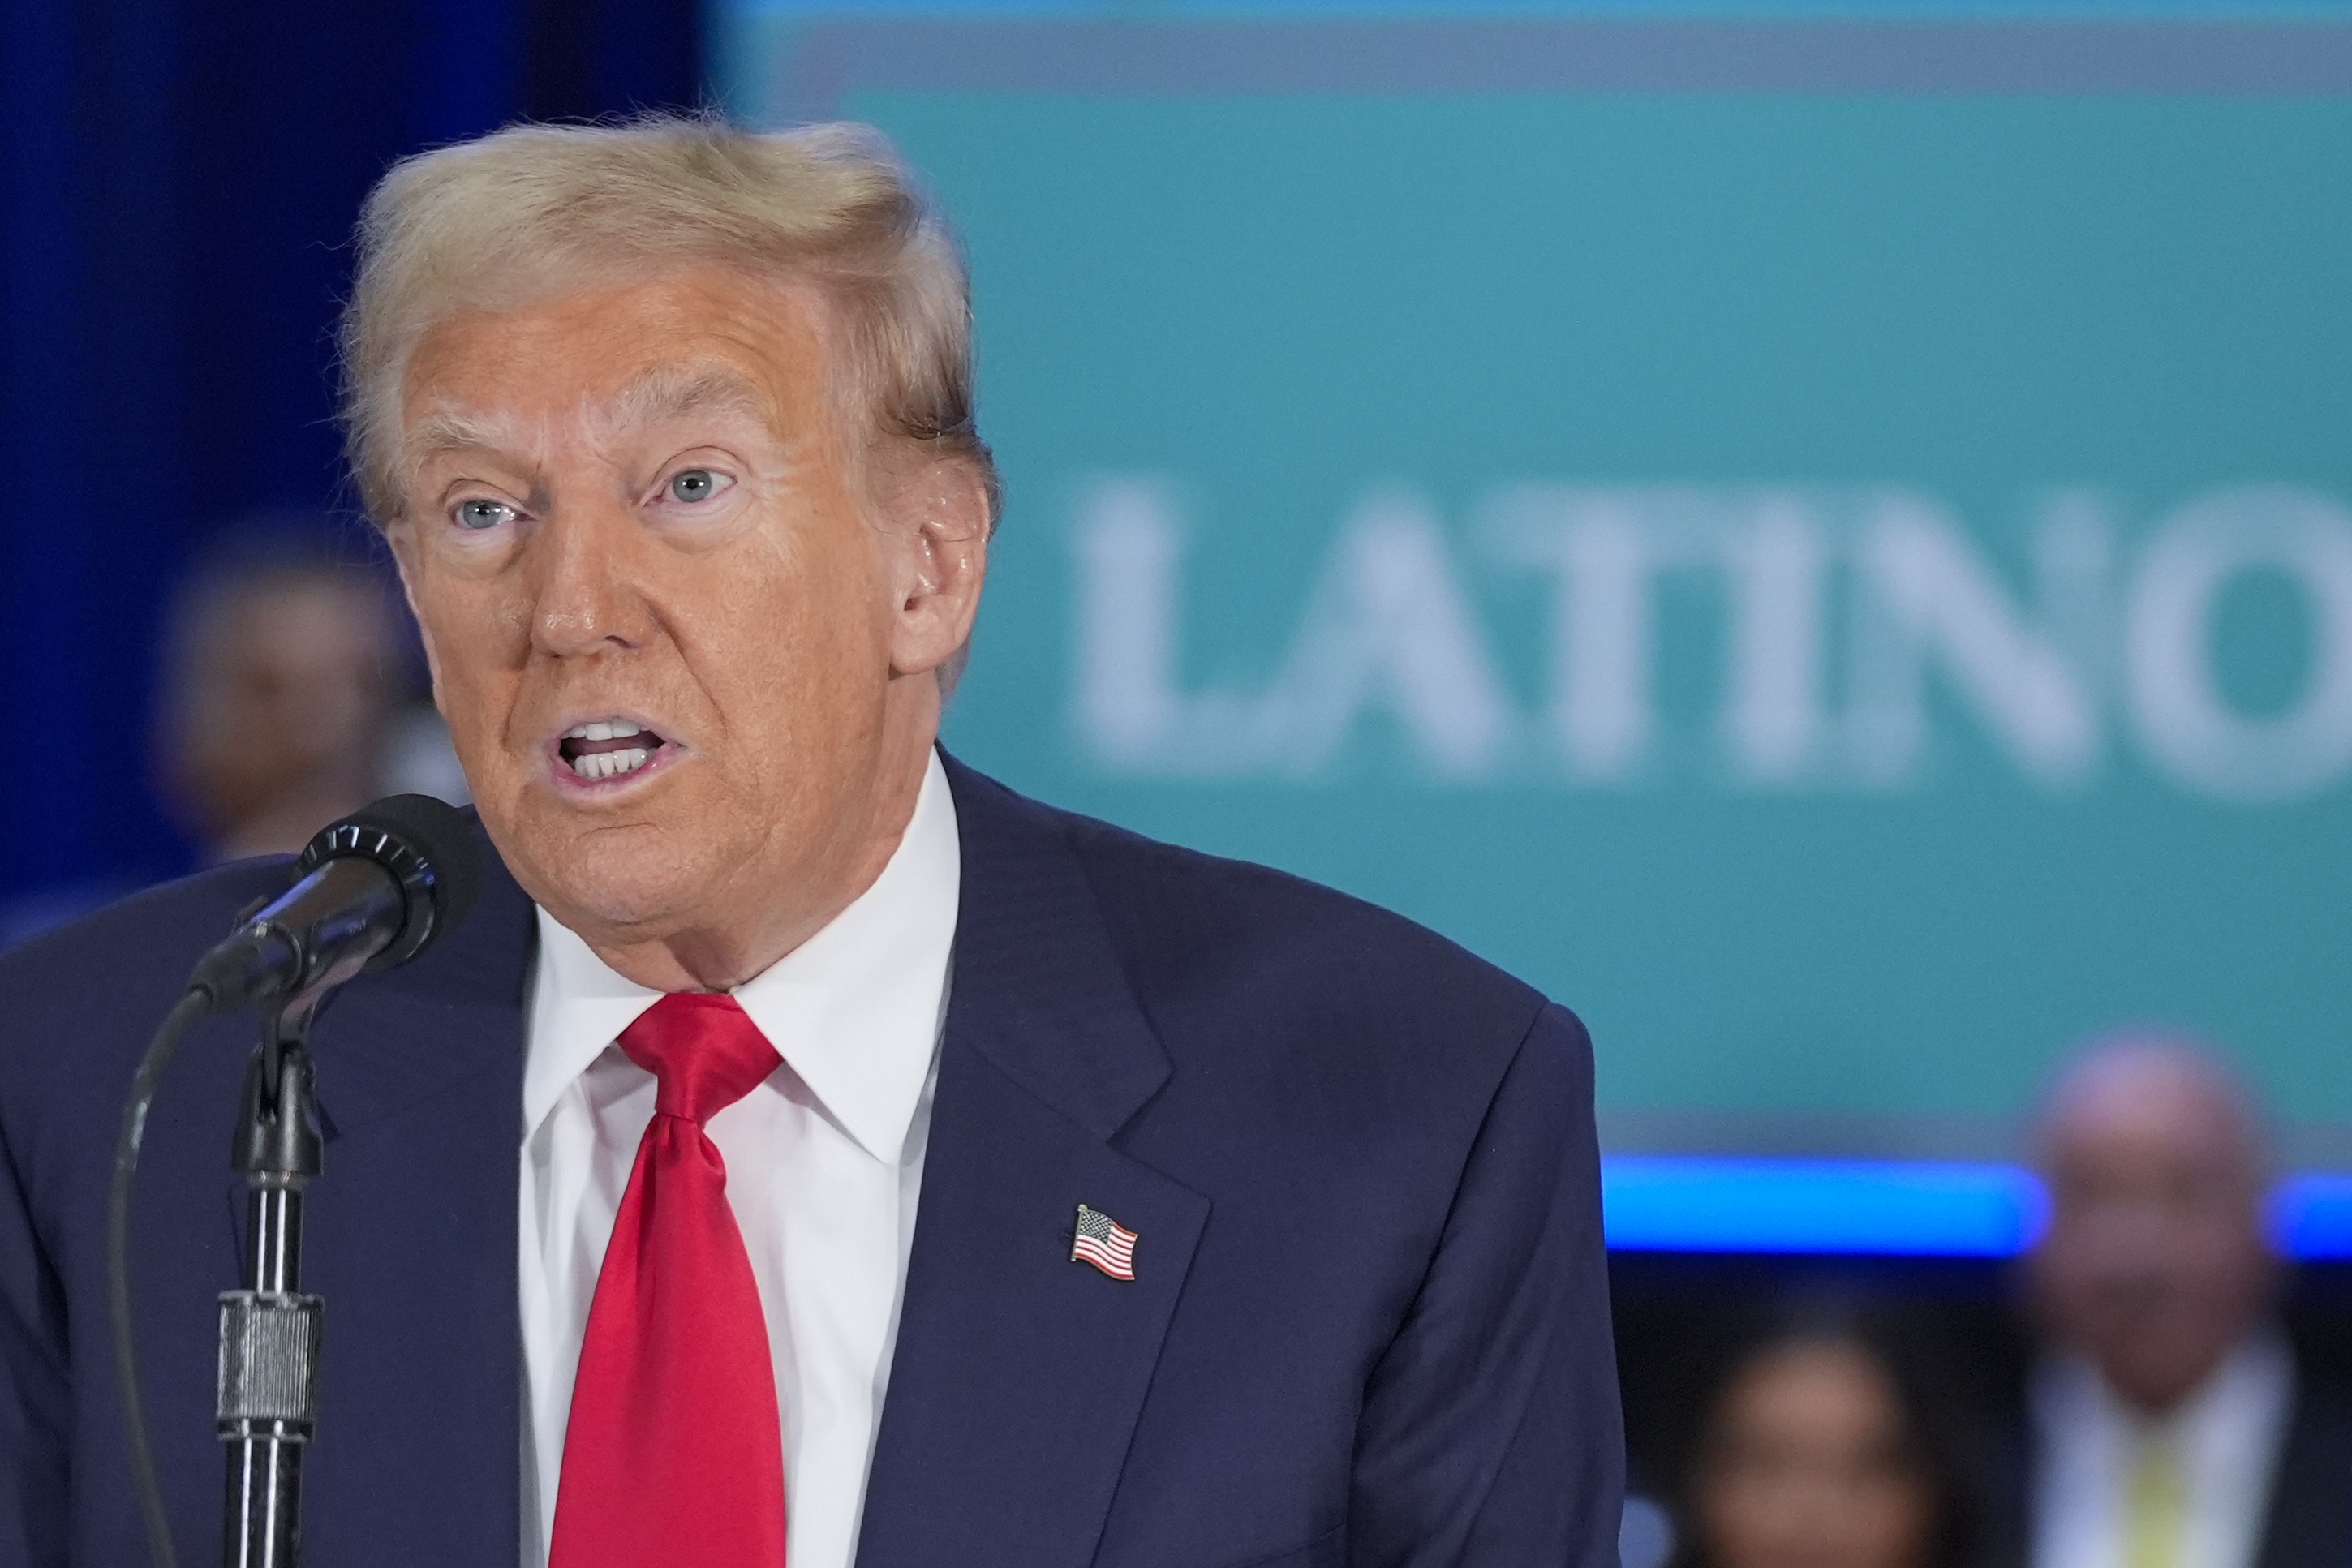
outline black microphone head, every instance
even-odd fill
[[[321,830],[304,849],[297,863],[298,879],[331,859],[355,855],[381,864],[400,884],[408,904],[399,934],[365,966],[370,971],[389,968],[415,957],[443,932],[459,924],[469,912],[480,891],[481,865],[471,828],[463,811],[436,798],[419,793],[385,797]]]

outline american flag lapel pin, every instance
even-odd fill
[[[1107,1215],[1082,1203],[1077,1207],[1070,1257],[1072,1262],[1086,1261],[1114,1279],[1132,1282],[1136,1278],[1132,1263],[1139,1233],[1124,1228]]]

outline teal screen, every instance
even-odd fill
[[[740,3],[714,13],[717,78],[735,111],[765,123],[844,115],[886,129],[953,217],[973,273],[982,423],[1009,496],[968,675],[952,700],[946,744],[1018,789],[1160,838],[1278,866],[1402,911],[1575,1007],[1595,1035],[1604,1135],[1612,1149],[2002,1157],[2052,1065],[2085,1037],[2132,1025],[2191,1030],[2240,1061],[2305,1164],[2352,1153],[2352,95],[2320,68],[2347,52],[2332,24],[2000,14],[1912,21],[1202,13],[1159,9],[833,13]]]

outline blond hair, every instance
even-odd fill
[[[762,135],[710,116],[651,115],[603,126],[523,124],[402,160],[372,191],[358,223],[356,281],[341,321],[342,426],[362,506],[381,526],[397,518],[405,504],[398,462],[402,379],[409,354],[432,325],[458,308],[506,308],[590,282],[685,265],[717,264],[815,285],[831,302],[845,408],[866,410],[877,435],[972,464],[988,487],[992,523],[999,494],[993,465],[974,423],[969,287],[957,242],[884,137],[871,128],[844,121]]]

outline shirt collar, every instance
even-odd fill
[[[2156,1421],[2143,1416],[2109,1388],[2094,1364],[2079,1353],[2066,1351],[2045,1361],[2035,1371],[2032,1396],[2038,1418],[2048,1432],[2095,1427],[2121,1444],[2143,1436],[2161,1437],[2195,1450],[2227,1446],[2230,1437],[2278,1417],[2292,1400],[2294,1374],[2291,1351],[2277,1328],[2263,1324],[2238,1343],[2179,1407]]]
[[[873,885],[803,945],[733,992],[740,1003],[831,1116],[874,1158],[895,1165],[903,1150],[936,1051],[959,904],[961,852],[952,796],[935,749],[902,840]],[[582,938],[541,910],[524,1089],[524,1137],[533,1136],[562,1094],[660,994],[614,972]]]

